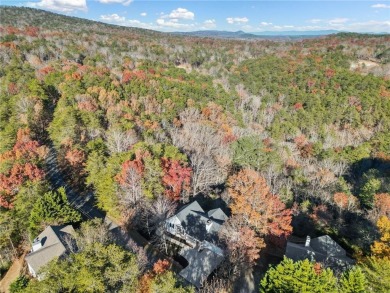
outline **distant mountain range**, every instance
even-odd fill
[[[341,31],[333,30],[311,31],[277,31],[279,32],[272,31],[268,31],[247,33],[242,31],[234,31],[236,32],[229,31],[207,30],[202,31],[182,32],[175,32],[171,34],[181,35],[203,37],[225,38],[240,39],[251,39],[272,38],[270,39],[279,38],[309,38],[339,33]]]
[[[171,34],[180,35],[202,37],[220,38],[233,39],[293,39],[312,38],[334,34],[343,33],[342,31],[332,30],[305,31],[267,31],[247,33],[242,31],[234,31],[236,32],[229,31],[207,30],[202,31],[182,32],[174,32]]]

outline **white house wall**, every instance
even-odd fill
[[[166,220],[166,225],[167,231],[173,234],[175,233],[175,229],[169,227],[169,224],[172,224],[176,226],[174,227],[181,226],[181,222],[180,221],[177,217],[178,216],[172,216],[172,217]]]

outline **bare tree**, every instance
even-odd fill
[[[137,265],[141,276],[150,266],[151,265],[149,260],[148,259],[145,249],[143,247],[139,246],[131,239],[127,242],[126,247],[127,248],[129,249],[136,255],[137,259]]]
[[[181,128],[174,128],[170,129],[173,144],[185,151],[189,157],[193,173],[192,180],[192,194],[195,195],[201,192],[206,192],[212,185],[216,185],[224,182],[226,178],[228,169],[230,165],[229,147],[223,144],[221,135],[213,127],[201,123],[192,121],[192,117],[196,117],[196,111],[192,112],[190,117],[183,117],[183,121],[186,121]]]
[[[223,275],[231,280],[239,278],[244,272],[253,267],[256,261],[260,256],[260,251],[265,245],[263,239],[258,237],[252,229],[246,225],[244,217],[234,216],[224,223],[218,234],[221,242],[221,245],[226,247],[226,252],[227,258],[219,270]]]
[[[124,152],[128,150],[131,146],[137,142],[138,140],[136,133],[132,130],[128,131],[123,131],[119,129],[109,129],[106,134],[105,137],[107,142],[107,146],[111,154]]]
[[[104,244],[111,243],[112,237],[106,224],[102,219],[95,218],[95,219],[82,223],[80,229],[75,235],[75,239],[79,250],[83,250],[86,246],[91,244],[97,242]]]
[[[218,277],[214,277],[210,282],[205,281],[201,289],[199,289],[198,293],[228,293],[232,291],[231,286],[229,280],[217,278]]]
[[[142,179],[141,175],[134,167],[130,166],[130,167],[125,169],[125,176],[122,176],[122,180],[120,182],[118,196],[120,202],[122,206],[130,208],[136,208],[139,204],[143,202],[144,198],[142,187]]]
[[[143,222],[147,231],[148,231],[149,235],[158,230],[157,234],[161,235],[162,229],[166,219],[167,219],[173,215],[176,209],[177,205],[174,201],[166,197],[160,196],[145,208],[145,213],[142,214]]]

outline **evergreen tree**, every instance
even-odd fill
[[[132,254],[115,245],[109,245],[105,246],[100,243],[94,243],[86,247],[81,253],[72,254],[67,258],[63,260],[53,260],[41,271],[45,277],[42,281],[36,282],[31,282],[25,291],[28,292],[92,292],[96,293],[115,292],[135,292],[137,286],[138,270],[136,257]]]
[[[278,266],[269,269],[260,284],[260,292],[272,292],[295,293],[335,292],[337,290],[336,283],[336,279],[330,269],[324,269],[320,271],[316,271],[313,263],[306,259],[306,260],[294,262],[292,259],[285,258]]]
[[[193,287],[184,287],[180,285],[178,281],[174,275],[172,271],[166,271],[166,272],[162,274],[158,274],[153,280],[150,286],[150,292],[153,293],[193,293],[194,291]]]
[[[343,273],[339,281],[339,285],[340,291],[342,293],[362,293],[367,292],[367,281],[362,271],[359,267],[356,267],[352,269]]]
[[[66,195],[65,188],[61,187],[56,191],[50,191],[46,193],[36,201],[32,209],[30,217],[30,233],[35,234],[40,225],[57,225],[77,222],[81,220],[81,214],[70,206]]]
[[[369,257],[362,263],[361,267],[366,277],[368,284],[369,292],[382,293],[386,293],[390,292],[390,258],[385,258]]]

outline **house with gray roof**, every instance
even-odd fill
[[[69,250],[67,238],[69,238],[74,232],[72,225],[66,225],[64,226],[49,226],[40,234],[34,240],[32,244],[32,248],[30,253],[25,257],[28,267],[30,273],[33,277],[37,277],[39,280],[43,277],[39,275],[39,270],[45,265],[57,257],[60,257],[66,254]]]
[[[305,243],[297,243],[287,242],[286,253],[285,252],[286,257],[293,259],[295,261],[307,259],[324,264],[324,266],[332,269],[338,271],[342,271],[348,268],[354,264],[354,260],[346,256],[346,251],[328,235],[324,235],[316,238],[311,239],[308,235]]]
[[[221,225],[228,219],[227,215],[219,208],[205,212],[196,200],[180,209],[174,216],[166,220],[164,237],[182,248],[179,254],[185,258],[189,264],[179,274],[189,282],[199,288],[211,273],[217,268],[224,258],[224,253],[222,249],[215,245]]]

